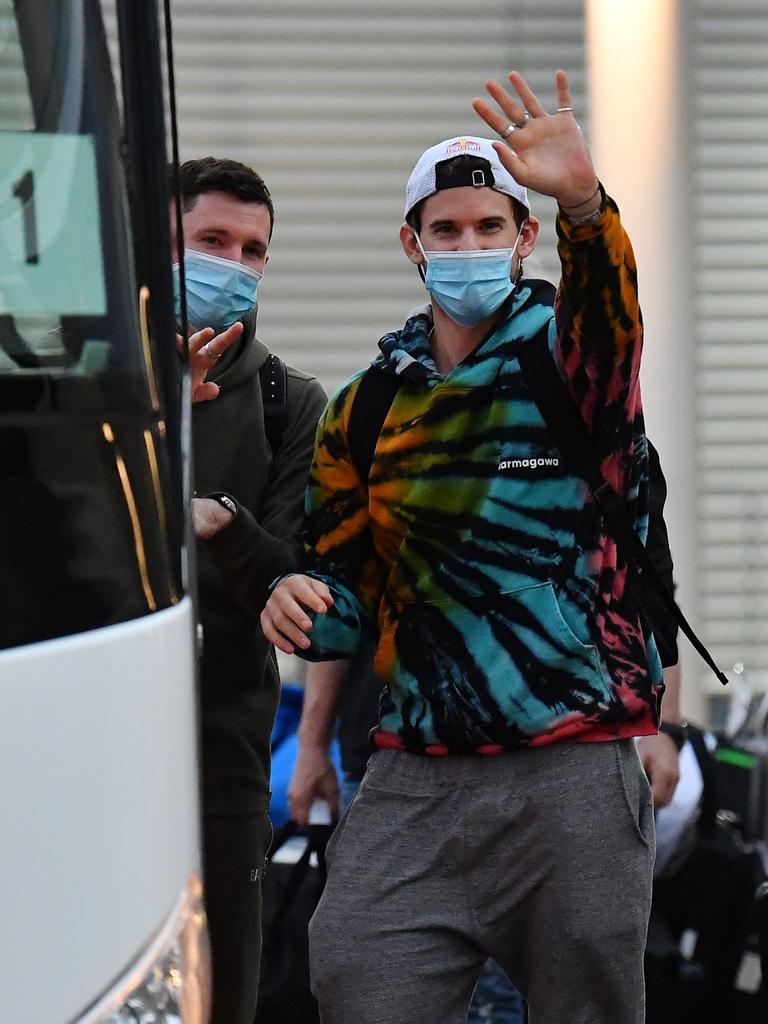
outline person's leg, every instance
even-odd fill
[[[493,960],[489,959],[486,963],[475,988],[466,1024],[525,1024],[525,1004],[522,996],[512,983],[502,968]]]
[[[639,1024],[643,1019],[643,954],[652,881],[653,827],[650,790],[631,741],[585,744],[560,744],[497,757],[420,758],[394,752],[376,754],[357,797],[331,843],[331,877],[310,928],[313,982],[325,1024],[412,1024],[464,1022],[469,1005],[468,992],[488,954],[498,961],[528,1002],[532,1022],[542,1024]]]
[[[255,1012],[261,951],[261,881],[266,853],[272,835],[267,813],[244,815],[203,815],[203,829],[205,902],[210,937],[213,977],[213,991],[211,1024],[252,1024]]]
[[[645,1020],[643,958],[650,904],[654,850],[653,813],[650,789],[631,740],[603,743],[558,745],[535,752],[530,760],[538,769],[525,783],[535,816],[525,834],[531,855],[536,859],[537,882],[514,909],[511,929],[490,952],[520,983],[528,1002],[532,1023],[544,1024],[641,1024]]]
[[[462,803],[469,795],[442,779],[440,760],[389,751],[375,754],[355,800],[340,823],[328,847],[329,875],[327,885],[310,925],[310,954],[312,986],[319,1003],[323,1024],[464,1024],[474,984],[486,955],[475,943],[473,923],[467,907],[461,837]]]

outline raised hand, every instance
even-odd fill
[[[486,82],[486,89],[499,108],[495,109],[483,99],[475,99],[472,105],[476,112],[503,141],[494,145],[502,162],[516,180],[526,187],[543,194],[553,196],[566,211],[572,208],[581,216],[599,207],[598,181],[586,143],[573,114],[567,75],[560,69],[555,75],[557,111],[549,115],[521,74],[517,72],[510,72],[509,80],[517,94],[517,98],[494,80]]]
[[[215,399],[219,393],[219,386],[214,382],[204,380],[223,353],[242,335],[243,324],[238,321],[217,336],[212,328],[205,328],[189,336],[188,346],[189,368],[191,380],[191,397],[193,403]],[[183,348],[183,338],[177,334],[177,344],[180,350]]]

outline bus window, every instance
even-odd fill
[[[143,616],[177,602],[181,586],[178,553],[170,550],[169,536],[180,537],[183,529],[168,520],[168,418],[178,411],[162,409],[150,341],[136,280],[120,129],[111,67],[98,8],[91,0],[0,0],[0,60],[3,87],[0,93],[0,566],[0,648],[44,640]]]
[[[48,0],[34,4],[0,0],[0,58],[9,78],[0,105],[0,397],[5,410],[13,404],[42,411],[74,404],[84,412],[115,405],[137,409],[151,398],[139,326],[118,121],[108,55],[98,39],[91,5],[81,0]],[[46,388],[13,386],[9,377],[45,378]],[[100,388],[87,387],[73,378],[101,378]],[[40,18],[40,7],[48,10],[48,18]]]

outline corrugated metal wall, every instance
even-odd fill
[[[0,1],[0,122],[5,130],[27,131],[34,123],[34,119],[28,90],[26,86],[26,77],[22,52],[16,25],[10,7]]]
[[[743,661],[750,681],[768,689],[768,4],[763,0],[698,0],[689,6],[692,61],[693,150],[691,156],[694,219],[692,237],[696,359],[696,454],[701,544],[699,577],[702,632],[725,667]]]
[[[175,0],[172,4],[181,150],[184,158],[212,153],[241,159],[261,171],[274,196],[277,217],[269,267],[260,289],[260,335],[287,360],[316,373],[330,389],[372,358],[379,336],[397,326],[425,293],[397,238],[408,174],[423,149],[450,135],[488,132],[469,106],[489,77],[504,78],[513,66],[529,74],[533,86],[552,102],[554,69],[561,66],[571,72],[577,111],[584,112],[584,26],[581,0],[462,0],[389,0],[386,4],[352,0],[285,0],[265,5],[246,0]],[[545,223],[539,269],[554,273],[553,206],[543,201],[534,207]]]

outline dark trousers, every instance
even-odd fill
[[[254,814],[232,815],[203,815],[203,846],[205,897],[212,956],[213,992],[211,1024],[252,1024],[255,1013],[261,952],[261,881],[266,853],[271,839],[271,830],[267,812]]]

